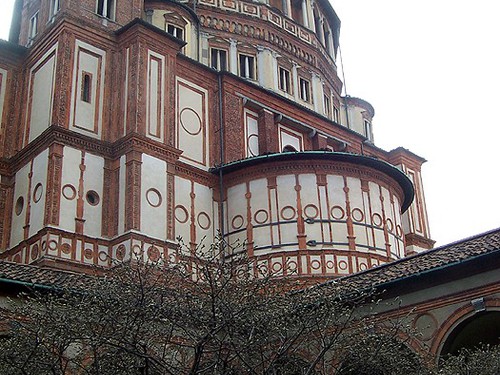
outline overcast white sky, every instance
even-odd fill
[[[374,121],[375,144],[387,150],[402,146],[427,159],[422,170],[432,237],[441,245],[492,229],[500,226],[500,102],[500,0],[377,0],[330,0],[342,22],[340,38],[346,79],[347,93],[367,100],[375,107],[376,115]],[[7,38],[13,0],[1,0],[3,10],[0,15],[0,38]]]

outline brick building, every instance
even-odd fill
[[[0,252],[12,273],[14,263],[61,272],[83,272],[91,266],[110,266],[112,259],[123,260],[133,252],[153,260],[163,256],[169,262],[179,262],[177,238],[181,237],[193,250],[203,240],[209,243],[219,231],[230,243],[240,241],[255,263],[285,277],[311,283],[342,276],[349,278],[420,262],[436,254],[448,254],[429,268],[444,269],[443,264],[453,264],[455,246],[424,252],[432,248],[420,170],[425,160],[402,147],[388,152],[374,145],[372,122],[375,109],[363,99],[341,96],[342,83],[338,76],[336,59],[339,42],[340,20],[327,0],[248,1],[244,0],[17,0],[10,41],[0,43]],[[434,328],[428,339],[440,336],[434,353],[439,354],[450,331],[471,317],[469,293],[462,289],[454,292],[448,310],[432,313],[428,299],[419,297],[412,303],[424,307],[414,324]],[[474,298],[487,298],[479,315],[498,322],[498,277],[476,266]],[[450,324],[451,305],[466,304],[470,309]],[[403,282],[396,289],[400,295],[418,293]],[[487,252],[498,255],[498,232],[493,232],[495,246]],[[481,253],[483,242],[471,240]],[[461,272],[456,278],[469,277]]]

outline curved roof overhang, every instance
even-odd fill
[[[397,182],[402,189],[404,195],[401,209],[402,213],[406,211],[413,201],[414,195],[414,188],[412,183],[408,177],[400,170],[394,166],[382,160],[367,156],[356,154],[327,151],[305,151],[301,152],[289,152],[269,154],[243,159],[214,167],[209,170],[213,173],[218,173],[227,174],[248,167],[271,162],[283,161],[308,160],[325,160],[333,162],[342,162],[356,164],[372,168],[387,175]]]

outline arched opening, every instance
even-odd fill
[[[471,317],[465,320],[453,329],[446,340],[441,351],[441,357],[445,357],[449,355],[456,355],[461,349],[473,349],[483,345],[500,345],[500,311],[486,311],[478,313]]]
[[[290,145],[286,145],[285,147],[284,145],[282,152],[286,153],[287,152],[297,152],[297,151],[294,147]]]

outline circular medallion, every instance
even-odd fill
[[[67,184],[63,186],[62,190],[62,194],[65,198],[69,200],[73,200],[76,196],[76,191],[75,187],[69,184]]]
[[[290,206],[285,206],[281,211],[281,217],[285,220],[291,220],[295,218],[296,212],[294,207]]]
[[[36,244],[32,247],[31,252],[31,257],[33,260],[37,258],[38,258],[38,257],[40,253],[39,249],[38,244]]]
[[[355,208],[351,211],[351,215],[354,221],[358,222],[362,222],[364,219],[364,215],[362,211],[358,208]]]
[[[15,214],[18,216],[20,216],[24,208],[24,198],[21,196],[19,196],[16,202],[15,207]]]
[[[89,260],[92,259],[93,259],[94,253],[93,249],[89,248],[86,248],[84,251],[84,257]]]
[[[61,246],[61,252],[65,254],[70,254],[72,249],[71,250],[71,245],[68,243],[63,243]]]
[[[209,229],[211,225],[211,221],[210,218],[207,213],[203,212],[202,212],[198,214],[197,220],[198,224],[201,228],[205,230]]]
[[[99,253],[99,260],[103,262],[108,260],[108,254],[107,256],[106,252],[102,251],[100,252]]]
[[[254,215],[254,219],[257,224],[263,224],[267,222],[269,217],[268,213],[266,210],[262,209],[257,211],[256,211]]]
[[[36,203],[38,203],[40,200],[42,196],[43,192],[43,187],[41,183],[38,183],[35,187],[34,191],[33,192],[33,201]]]
[[[391,219],[389,217],[386,221],[387,228],[389,232],[393,232],[394,228],[394,225]]]
[[[338,220],[342,220],[345,216],[345,212],[343,208],[339,206],[333,206],[330,213],[333,219]]]
[[[381,215],[374,213],[372,216],[372,224],[378,227],[382,226],[382,222],[383,222]]]
[[[321,262],[317,260],[313,260],[312,262],[311,260],[311,268],[315,270],[317,270],[321,268]]]
[[[162,197],[160,193],[157,189],[151,188],[147,190],[146,195],[146,199],[149,204],[153,207],[159,207],[162,203]]]
[[[307,218],[309,218],[313,219],[317,218],[319,214],[319,210],[318,209],[315,205],[311,204],[309,204],[304,207],[304,213]]]
[[[125,258],[126,253],[126,249],[124,245],[122,244],[118,246],[116,250],[116,258],[121,261],[122,260]]]
[[[174,214],[176,220],[181,223],[186,223],[189,217],[187,209],[183,206],[181,205],[179,205],[175,207]]]
[[[184,108],[180,113],[180,123],[183,129],[190,135],[195,136],[199,134],[202,130],[202,123],[201,119],[197,113],[193,109],[189,108]]]
[[[338,263],[339,269],[343,270],[347,270],[348,266],[347,262],[345,261],[341,261]]]
[[[233,229],[237,230],[241,228],[242,227],[244,223],[244,219],[243,216],[239,215],[235,215],[237,216],[233,217],[231,224]]]
[[[90,204],[92,206],[96,206],[99,204],[100,200],[99,194],[93,190],[89,190],[86,195],[86,199],[89,205]]]
[[[153,245],[149,247],[147,251],[148,256],[151,261],[156,262],[160,259],[161,254],[159,249]]]

